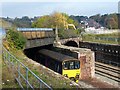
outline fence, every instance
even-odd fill
[[[120,38],[116,38],[104,37],[96,37],[93,39],[98,40],[102,40],[109,41],[120,42]]]
[[[51,90],[53,89],[44,82],[34,73],[27,67],[22,63],[15,57],[3,47],[2,54],[3,60],[4,60],[7,65],[8,63],[8,67],[11,68],[12,68],[12,73],[14,76],[16,80],[20,86],[23,90],[29,90],[27,89],[34,90],[36,88],[40,89],[40,90],[44,88],[50,90]]]

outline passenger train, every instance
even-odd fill
[[[80,61],[77,59],[63,54],[53,51],[46,49],[42,49],[40,50],[39,50],[37,54],[37,58],[40,59],[39,62],[49,68],[55,71],[56,72],[57,72],[65,76],[66,77],[71,78],[69,79],[73,80],[77,82],[79,78],[80,72]]]

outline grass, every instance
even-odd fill
[[[2,43],[0,43],[0,77],[1,81],[0,80],[1,84],[0,88],[19,88],[19,86],[16,82],[15,77],[14,79],[12,72],[11,74],[12,69],[10,67],[9,69],[7,65],[2,59]],[[0,42],[3,40],[1,38],[1,41]]]
[[[114,33],[110,34],[85,34],[83,37],[83,41],[94,42],[106,44],[118,44],[119,46],[120,43],[120,33]],[[119,40],[118,41],[112,40],[104,40],[94,39],[96,38],[114,38],[112,39],[117,38],[119,38]]]
[[[11,74],[12,69],[8,68],[8,67],[4,61],[2,59],[2,88],[20,88],[18,84],[17,82],[16,84],[16,81],[12,73]]]

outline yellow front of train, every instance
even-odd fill
[[[79,78],[80,72],[80,61],[76,59],[74,60],[67,60],[63,61],[62,66],[63,67],[62,70],[62,75],[64,75],[66,77],[71,78],[69,79],[76,81],[77,83]]]

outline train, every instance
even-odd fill
[[[66,77],[67,77],[72,80],[78,82],[79,77],[80,73],[80,60],[77,59],[73,57],[66,55],[53,51],[46,49],[43,49],[39,50],[36,56],[38,56],[35,58],[40,59],[39,62],[40,63],[56,72],[61,74]]]

